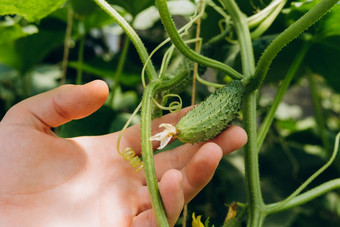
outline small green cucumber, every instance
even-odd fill
[[[183,143],[196,143],[208,140],[213,138],[226,128],[229,123],[235,118],[236,114],[239,110],[244,90],[241,80],[234,80],[229,83],[212,94],[204,101],[187,113],[176,125],[177,133],[176,137]]]

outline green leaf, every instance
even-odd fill
[[[332,36],[340,36],[340,4],[336,4],[320,21],[316,22],[314,27],[309,29],[309,31],[313,31],[313,34],[318,40]],[[290,7],[282,11],[286,14],[286,20],[288,25],[294,22],[304,14],[316,5],[320,0],[308,1],[301,0],[297,1],[291,3]]]
[[[328,14],[326,14],[324,18],[318,23],[316,31],[317,33],[317,39],[322,39],[333,36],[340,36],[340,5],[337,5],[333,7]]]
[[[38,28],[34,25],[30,25],[20,26],[19,21],[14,19],[10,17],[6,17],[5,20],[0,23],[0,44],[3,44],[12,42],[18,39],[38,32]]]
[[[290,3],[289,8],[284,9],[282,12],[286,14],[286,22],[288,25],[293,23],[304,14],[316,5],[320,0],[308,1],[302,0],[298,0],[300,1],[294,1]]]
[[[56,0],[52,1],[40,0],[24,0],[26,1],[18,0],[2,0],[0,3],[0,15],[16,14],[24,17],[29,21],[37,21],[45,17],[52,12],[60,7],[66,0]]]

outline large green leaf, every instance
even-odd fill
[[[325,38],[333,36],[340,36],[340,6],[339,4],[335,6],[334,6],[326,16],[322,19],[318,25],[317,30],[316,30],[320,37],[320,39],[323,38]]]
[[[66,0],[55,0],[51,1],[41,0],[24,0],[26,1],[18,0],[4,0],[0,1],[0,15],[16,14],[24,17],[29,21],[36,21],[41,19],[45,17],[52,12],[60,7]]]

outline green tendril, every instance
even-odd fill
[[[143,66],[141,74],[142,82],[143,87],[145,88],[146,84],[145,77],[145,72],[147,68],[147,66],[151,60],[152,56],[161,48],[169,42],[170,42],[170,38],[167,38],[154,49],[150,54],[146,60]],[[180,33],[180,36],[184,36],[184,35],[188,34],[188,29],[194,24],[196,20],[202,17],[204,12],[203,10],[199,12],[198,13],[196,16],[194,15],[189,22],[180,29],[179,28],[178,33]],[[161,67],[160,73],[161,72],[159,77],[161,77],[163,74],[165,70]]]
[[[156,4],[158,8],[161,19],[163,23],[164,27],[168,34],[172,42],[181,53],[185,56],[193,61],[203,65],[209,67],[219,70],[236,79],[240,79],[244,76],[229,66],[223,63],[213,59],[204,56],[197,53],[188,47],[182,39],[177,30],[169,12],[166,0],[156,0]],[[202,8],[205,9],[204,5]]]
[[[134,111],[120,132],[120,133],[117,140],[117,151],[125,160],[129,161],[129,164],[134,168],[136,168],[136,172],[139,172],[143,167],[143,163],[138,156],[136,156],[135,152],[131,149],[133,148],[128,147],[123,150],[123,152],[120,151],[120,143],[123,135],[125,131],[130,124],[133,119],[141,108],[142,104],[141,102]]]
[[[173,54],[173,52],[175,48],[172,44],[171,46],[165,53],[163,57],[160,70],[159,75],[160,79],[163,75],[165,75],[167,68],[167,67],[169,64]]]
[[[196,77],[197,81],[202,84],[208,86],[210,86],[216,88],[220,88],[226,85],[223,84],[220,84],[208,81],[201,78],[199,74],[197,74]]]
[[[182,107],[182,101],[181,97],[177,94],[168,94],[164,96],[164,100],[165,99],[169,97],[175,97],[179,99],[179,101],[174,101],[170,103],[168,107],[164,106],[160,104],[154,99],[153,100],[154,104],[159,108],[163,110],[167,110],[171,112],[175,112],[179,111]]]

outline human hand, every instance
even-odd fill
[[[94,81],[82,86],[66,85],[23,101],[10,109],[0,123],[0,226],[138,226],[157,226],[156,221],[152,208],[143,171],[138,173],[116,152],[116,143],[119,132],[102,136],[80,137],[68,139],[60,138],[51,131],[51,127],[57,127],[71,120],[85,117],[97,110],[105,101],[108,95],[107,85],[101,81]],[[183,205],[188,202],[210,181],[222,156],[243,146],[247,139],[245,132],[240,127],[231,126],[212,141],[193,145],[185,144],[172,150],[155,155],[155,163],[160,191],[170,225],[174,225],[181,212]],[[140,156],[140,136],[139,125],[127,128],[120,143],[122,148],[131,147]],[[174,124],[184,115],[184,110],[177,113],[166,115],[153,121],[153,135],[159,131],[158,124],[165,122]]]

